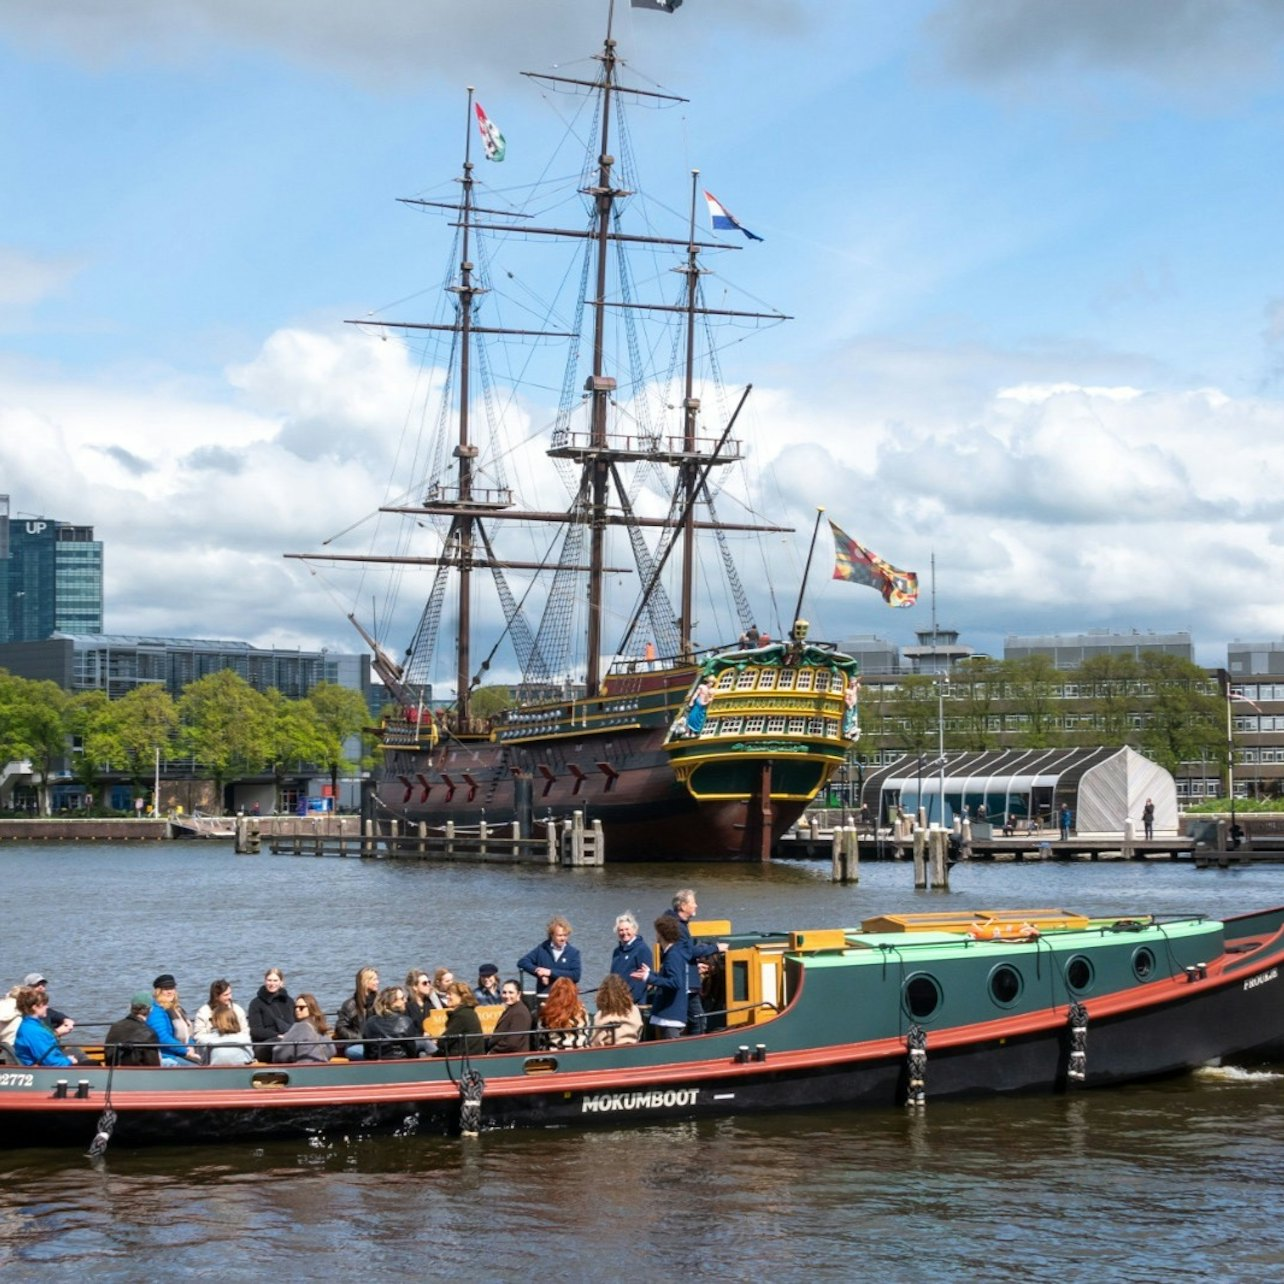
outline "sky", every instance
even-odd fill
[[[816,508],[892,563],[920,574],[920,605],[891,611],[874,592],[828,579],[832,547],[822,535],[804,609],[818,637],[876,634],[904,646],[930,624],[933,557],[938,621],[978,650],[1001,656],[1004,636],[1087,630],[1190,631],[1201,663],[1224,664],[1227,641],[1284,638],[1284,186],[1278,177],[1284,101],[1284,7],[1275,0],[1078,0],[905,0],[894,6],[862,0],[687,0],[674,15],[619,6],[615,29],[628,78],[690,101],[639,114],[648,186],[680,223],[691,171],[764,240],[727,255],[742,295],[794,319],[723,354],[730,381],[755,384],[748,418],[759,515],[798,531],[746,579],[765,624],[788,614]],[[468,84],[507,137],[508,157],[479,175],[506,206],[575,168],[559,148],[569,108],[520,72],[590,75],[605,27],[606,0],[182,0],[55,0],[0,7],[0,166],[0,485],[14,512],[93,525],[106,550],[106,631],[242,639],[261,645],[360,649],[345,616],[366,591],[284,559],[354,527],[403,487],[396,456],[421,371],[412,348],[347,318],[425,312],[444,275],[447,235],[395,198],[449,195],[461,158]],[[528,396],[516,409],[519,435],[550,413]]]

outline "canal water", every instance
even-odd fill
[[[923,1113],[830,1111],[722,1121],[482,1135],[478,1140],[334,1137],[312,1144],[111,1151],[98,1167],[78,1153],[0,1150],[0,1260],[6,1279],[132,1279],[193,1274],[227,1281],[350,1275],[525,1280],[540,1274],[587,1281],[673,1272],[700,1279],[919,1281],[920,1277],[1059,1280],[1277,1280],[1284,1268],[1284,1066],[1209,1069],[1171,1081],[1065,1097],[929,1104]],[[556,912],[571,918],[590,984],[607,969],[615,914],[630,908],[646,926],[680,885],[697,887],[702,917],[727,918],[746,931],[847,926],[886,910],[1058,906],[1094,913],[1157,911],[1223,914],[1284,901],[1284,868],[1197,871],[1188,864],[959,865],[950,892],[914,892],[908,864],[866,864],[859,887],[832,887],[822,865],[774,864],[765,868],[633,866],[578,870],[236,855],[224,844],[11,846],[0,849],[4,912],[0,973],[7,986],[32,969],[49,977],[54,1003],[88,1027],[122,1015],[130,993],[172,970],[190,1011],[216,976],[228,976],[246,1004],[267,965],[283,967],[291,991],[312,990],[331,1012],[351,990],[355,969],[371,962],[388,983],[414,967],[446,965],[471,980],[479,963],[494,960],[506,976]]]

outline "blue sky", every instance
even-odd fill
[[[685,209],[689,168],[765,241],[724,259],[744,290],[796,319],[724,355],[730,382],[753,380],[762,510],[805,531],[817,503],[856,537],[924,578],[936,552],[940,619],[979,649],[1000,653],[1004,634],[1092,628],[1192,631],[1205,663],[1224,662],[1226,640],[1283,637],[1284,494],[1284,184],[1279,183],[1284,7],[1272,1],[912,0],[894,6],[793,0],[688,0],[675,16],[621,8],[616,30],[633,79],[689,97],[689,104],[633,117],[655,213]],[[385,494],[415,372],[403,349],[340,322],[403,301],[422,315],[444,270],[445,236],[393,198],[449,191],[461,157],[464,86],[471,84],[508,139],[508,160],[481,173],[501,201],[522,201],[562,133],[567,104],[517,73],[538,68],[583,75],[601,39],[606,0],[365,0],[62,1],[0,8],[0,105],[8,121],[0,157],[0,485],[16,510],[92,523],[107,545],[108,629],[354,648],[336,601],[279,554],[307,548],[371,510]],[[826,637],[875,632],[903,644],[928,623],[927,607],[892,613],[871,593],[824,581],[807,607]],[[574,172],[564,151],[549,173]]]

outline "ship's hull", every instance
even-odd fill
[[[837,949],[809,951],[803,933],[784,939],[730,938],[729,954],[780,965],[753,973],[778,977],[785,1006],[777,1014],[757,1005],[753,1022],[702,1036],[619,1047],[412,1061],[211,1068],[188,1070],[0,1067],[0,1147],[88,1146],[101,1129],[115,1146],[363,1136],[370,1133],[449,1134],[459,1130],[633,1122],[815,1108],[902,1106],[920,1090],[925,1101],[1025,1092],[1074,1092],[1173,1074],[1284,1040],[1282,909],[1235,921],[1103,924],[1023,942],[877,936],[864,945],[841,932]],[[915,1061],[916,1024],[905,1008],[916,1001],[915,977],[939,984],[941,1005],[923,1018],[924,1056]],[[1052,979],[1076,974],[1086,961],[1091,977],[1078,997],[1048,993]],[[993,978],[1004,969],[1024,975],[1026,986],[996,991]],[[888,949],[902,958],[889,968]],[[473,1098],[462,1116],[464,1090]]]
[[[642,665],[610,676],[600,697],[518,708],[494,729],[457,729],[438,723],[385,727],[386,770],[378,788],[379,816],[413,832],[420,824],[436,830],[451,822],[461,830],[583,816],[585,823],[602,822],[607,861],[670,860],[686,861],[763,860],[846,759],[854,716],[844,695],[855,688],[855,661],[836,652],[812,646],[780,644],[720,652],[701,665],[657,670]]]

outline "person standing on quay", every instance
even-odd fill
[[[1060,835],[1062,841],[1069,841],[1072,815],[1068,804],[1063,803],[1059,813]]]
[[[1144,835],[1146,839],[1153,839],[1154,835],[1154,807],[1153,800],[1148,798],[1143,809],[1142,816],[1144,831]]]

